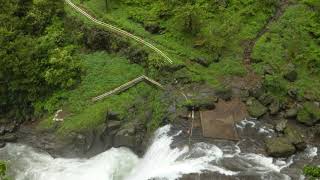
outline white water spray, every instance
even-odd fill
[[[257,175],[257,177],[266,175],[268,173],[275,173],[281,176],[281,169],[290,165],[288,162],[281,162],[261,155],[241,153],[240,148],[236,145],[232,146],[218,147],[214,145],[203,143],[198,143],[189,148],[189,147],[171,149],[170,145],[173,141],[173,136],[167,136],[171,126],[165,126],[157,131],[153,142],[147,151],[144,157],[140,159],[132,152],[126,148],[113,148],[89,159],[76,159],[52,158],[49,154],[40,152],[24,145],[8,144],[5,148],[0,150],[0,158],[8,161],[10,167],[10,174],[17,180],[86,180],[90,179],[99,180],[146,180],[151,179],[174,180],[180,178],[185,174],[196,173],[201,173],[205,171],[215,172],[229,176],[236,176],[242,173],[246,174],[249,173]],[[231,161],[241,168],[231,171],[223,165],[223,161]]]

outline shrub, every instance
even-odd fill
[[[320,178],[320,167],[313,166],[309,165],[306,165],[303,169],[303,171],[304,175],[305,175],[311,178],[311,179]]]

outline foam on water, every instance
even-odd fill
[[[167,136],[171,126],[165,126],[157,131],[154,139],[143,158],[139,159],[135,154],[128,149],[124,148],[113,148],[89,159],[68,159],[60,158],[54,159],[48,154],[37,151],[24,145],[8,144],[5,148],[0,150],[0,158],[8,161],[11,166],[11,172],[16,180],[86,180],[90,179],[101,180],[145,180],[157,178],[165,180],[174,180],[186,174],[195,173],[200,173],[204,171],[209,171],[230,176],[234,176],[243,173],[249,173],[261,174],[261,177],[271,172],[279,174],[282,168],[288,167],[291,163],[284,161],[266,157],[262,155],[249,153],[241,153],[240,148],[236,145],[231,145],[220,147],[212,144],[198,143],[190,147],[177,148],[171,149],[170,145],[173,141],[173,136]],[[221,163],[225,160],[230,160],[238,165],[239,169],[230,170]]]

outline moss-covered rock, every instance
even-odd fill
[[[266,142],[266,150],[268,155],[274,157],[287,157],[295,153],[296,149],[295,149],[294,145],[289,142],[288,142],[287,138],[283,137],[274,137],[276,138],[267,139]]]
[[[218,98],[214,96],[210,96],[205,98],[197,97],[192,98],[183,105],[190,110],[192,110],[194,108],[196,110],[210,110],[215,108],[215,103],[218,102]]]
[[[288,125],[284,130],[285,137],[287,138],[288,142],[292,143],[298,150],[304,150],[306,147],[306,142],[305,142],[303,137],[299,130],[298,129],[293,127],[293,126]]]
[[[306,102],[301,109],[299,109],[297,116],[297,120],[302,123],[307,125],[311,126],[318,122],[320,119],[320,108],[315,105],[314,103],[310,102]]]
[[[249,115],[255,118],[259,118],[260,117],[266,113],[268,109],[262,104],[257,100],[254,98],[250,98],[247,102],[248,109]]]
[[[279,100],[275,100],[270,104],[269,109],[271,115],[275,115],[276,114],[280,111],[281,105]]]

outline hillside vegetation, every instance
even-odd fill
[[[182,0],[73,0],[73,2],[98,19],[116,26],[142,38],[156,46],[168,55],[175,62],[171,65],[167,63],[157,54],[145,47],[131,40],[115,34],[91,22],[68,6],[61,0],[54,1],[44,0],[19,0],[18,3],[1,0],[0,19],[1,24],[0,33],[0,113],[2,118],[19,120],[36,118],[45,119],[40,124],[41,128],[50,128],[55,126],[52,121],[53,113],[62,108],[68,113],[64,123],[57,130],[62,134],[72,131],[79,131],[95,127],[104,122],[105,113],[112,110],[120,113],[123,119],[130,120],[133,114],[139,117],[144,116],[144,110],[151,110],[153,115],[150,121],[145,121],[145,127],[151,131],[164,122],[167,102],[161,101],[162,92],[145,84],[141,84],[125,92],[96,103],[90,101],[92,97],[99,95],[141,75],[145,74],[168,86],[182,87],[186,84],[201,83],[223,91],[229,89],[231,77],[246,78],[250,73],[258,77],[268,93],[282,101],[289,99],[288,92],[295,92],[297,100],[320,99],[320,5],[318,0],[257,0]],[[127,110],[138,104],[146,104],[135,114]]]

